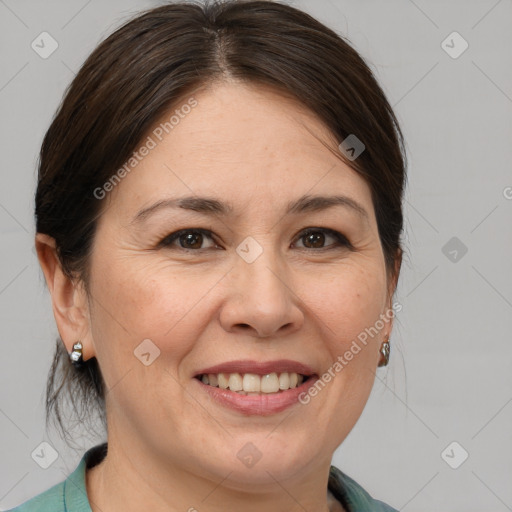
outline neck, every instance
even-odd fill
[[[216,478],[212,475],[193,473],[189,470],[160,459],[146,448],[135,445],[126,450],[113,440],[109,440],[108,453],[103,461],[86,472],[86,486],[92,512],[106,512],[118,510],[133,511],[149,509],[155,512],[201,512],[205,510],[209,512],[226,512],[226,510],[253,512],[264,510],[268,512],[287,512],[291,509],[302,509],[311,512],[332,512],[344,510],[340,503],[327,491],[327,480],[331,461],[325,461],[322,467],[316,467],[307,473],[292,477],[281,483],[272,478],[270,483],[256,486],[251,486],[250,490],[243,490],[243,486],[229,479],[229,471],[225,478]]]

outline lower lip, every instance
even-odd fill
[[[222,405],[247,415],[260,415],[264,416],[274,414],[282,411],[295,404],[299,403],[298,398],[300,394],[307,391],[317,380],[317,376],[311,376],[298,387],[276,393],[263,394],[259,395],[243,395],[229,390],[211,386],[203,383],[197,378],[192,379],[206,392],[215,400]]]

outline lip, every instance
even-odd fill
[[[298,398],[301,393],[306,392],[319,379],[314,373],[298,387],[275,393],[255,395],[241,395],[228,389],[223,389],[205,384],[197,378],[192,379],[196,386],[200,386],[199,389],[205,392],[220,405],[231,409],[248,416],[253,415],[266,416],[278,413],[292,406],[300,403]],[[217,373],[214,371],[210,371],[209,373]],[[205,370],[201,373],[208,373]]]
[[[311,376],[315,374],[314,370],[307,365],[299,362],[287,359],[278,360],[263,362],[251,360],[237,360],[223,363],[203,369],[195,373],[194,378],[203,374],[234,373],[251,373],[262,376],[275,372],[276,373],[293,372],[307,376]]]

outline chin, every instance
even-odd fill
[[[290,438],[285,428],[274,432],[269,436],[272,430],[267,427],[265,430],[257,434],[248,434],[237,438],[233,437],[230,444],[225,447],[225,452],[216,457],[217,462],[222,461],[221,465],[212,461],[211,470],[219,475],[217,479],[227,478],[223,485],[241,491],[247,491],[249,485],[253,491],[253,486],[260,485],[262,493],[267,488],[275,486],[276,480],[281,482],[307,472],[315,466],[315,459],[320,452],[320,447],[311,444],[311,433],[303,432],[300,438]]]

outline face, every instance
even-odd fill
[[[392,328],[390,321],[348,361],[344,356],[358,336],[389,312],[393,284],[388,281],[370,191],[364,180],[320,143],[338,144],[314,114],[265,87],[232,84],[220,84],[193,95],[197,103],[161,140],[151,132],[155,145],[106,197],[93,246],[87,331],[83,342],[97,358],[106,381],[109,432],[164,461],[172,461],[178,468],[216,478],[231,471],[230,486],[268,481],[267,470],[280,480],[325,464],[356,423],[369,396],[375,377],[381,343]],[[223,378],[200,381],[201,373],[224,374],[230,386],[244,385],[270,389],[278,383],[286,388],[286,374],[305,374],[299,387],[287,391],[246,395],[211,386]],[[179,206],[168,204],[139,213],[159,202],[186,197],[195,199]],[[346,198],[329,206],[306,201],[317,196]],[[330,369],[333,376],[312,394],[304,394]],[[262,457],[252,466],[247,457]],[[342,370],[334,363],[343,358]]]

